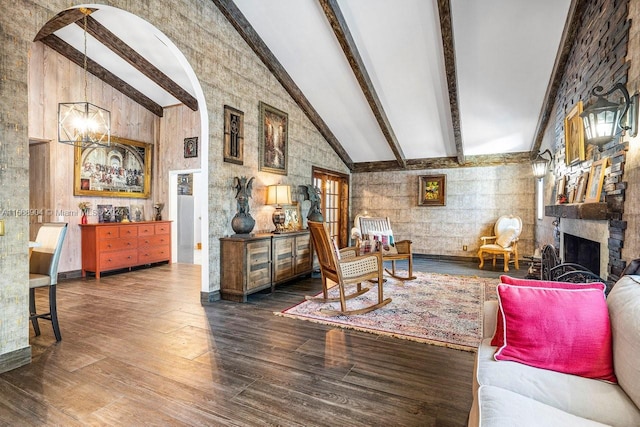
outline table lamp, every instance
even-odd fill
[[[291,195],[290,186],[286,185],[271,185],[267,187],[267,193],[266,204],[275,206],[275,211],[273,212],[272,219],[276,228],[274,233],[280,233],[284,231],[285,215],[282,209],[282,205],[287,204],[291,204]]]

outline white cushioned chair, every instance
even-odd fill
[[[519,260],[517,244],[520,235],[522,231],[522,221],[520,217],[512,215],[504,215],[497,220],[494,226],[494,236],[484,236],[480,238],[483,242],[479,249],[478,254],[480,261],[479,268],[482,269],[484,265],[484,255],[493,255],[493,266],[495,269],[496,263],[496,256],[501,254],[504,258],[504,272],[510,271],[508,265],[511,260],[511,255],[513,255],[513,259],[516,269],[519,269]]]
[[[29,299],[30,317],[34,330],[36,336],[40,335],[40,331],[38,319],[51,320],[56,341],[61,341],[61,336],[57,314],[56,291],[58,275],[58,265],[62,248],[68,225],[65,223],[46,223],[42,225],[37,234],[36,241],[40,246],[34,248],[30,258],[29,291]],[[36,308],[35,293],[35,289],[41,287],[49,287],[49,312],[38,314]]]

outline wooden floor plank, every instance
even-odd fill
[[[50,324],[41,320],[41,336],[35,337],[31,329],[32,364],[0,375],[0,425],[93,425],[322,426],[464,426],[471,403],[473,353],[275,316],[273,312],[283,310],[322,290],[319,278],[306,278],[276,287],[276,292],[263,291],[249,296],[247,304],[222,301],[203,307],[200,302],[200,266],[173,264],[94,278],[61,280],[58,286],[58,305],[63,341],[56,344]],[[414,270],[498,278],[502,271],[480,270],[473,264],[415,258]],[[39,306],[47,306],[46,291],[39,289],[36,296]]]

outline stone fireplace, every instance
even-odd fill
[[[598,270],[591,270],[606,280],[609,260],[608,242],[609,236],[609,220],[594,220],[561,218],[559,227],[560,233],[560,254],[562,254],[563,262],[574,262],[589,267],[586,263],[592,263],[599,266]],[[600,255],[593,259],[597,247]]]

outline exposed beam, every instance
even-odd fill
[[[40,30],[34,39],[34,43],[52,34],[56,31],[67,26],[68,25],[83,19],[85,15],[85,10],[91,13],[98,9],[73,8],[61,12],[45,24]]]
[[[544,137],[545,131],[549,123],[556,99],[573,45],[576,39],[582,15],[587,6],[587,0],[572,0],[563,32],[550,79],[547,88],[542,108],[539,117],[532,145],[531,158],[535,158],[540,149]]]
[[[163,108],[145,95],[91,59],[87,57],[87,71],[116,89],[154,114],[159,117],[163,117]],[[57,52],[79,66],[84,68],[84,54],[53,34],[49,35],[41,39],[44,44]]]
[[[96,20],[87,15],[87,32],[118,55],[136,69],[172,95],[189,108],[194,111],[198,111],[198,103],[196,99],[184,89],[152,64],[146,59]],[[83,21],[75,21],[79,26],[83,27]]]
[[[222,13],[280,83],[298,105],[345,164],[351,170],[353,167],[354,163],[348,154],[314,108],[311,105],[300,89],[293,80],[237,7],[232,0],[212,0]]]
[[[460,164],[456,157],[448,157],[417,159],[408,159],[405,170],[415,170],[436,169],[470,167],[493,166],[508,164],[516,164],[529,163],[530,157],[530,152],[467,156],[465,164]],[[354,165],[353,173],[359,173],[402,170],[395,161],[381,161],[379,162],[359,162]]]
[[[402,167],[406,167],[406,159],[402,149],[397,139],[380,100],[370,78],[365,65],[354,41],[347,24],[336,0],[318,0],[348,61],[361,88],[377,121],[382,132],[390,147],[393,152],[397,162]]]
[[[449,96],[449,102],[452,126],[457,155],[458,164],[465,165],[465,159],[462,136],[457,85],[457,78],[453,29],[451,14],[450,0],[438,0],[438,7],[440,22],[441,36],[443,47],[445,66]]]

